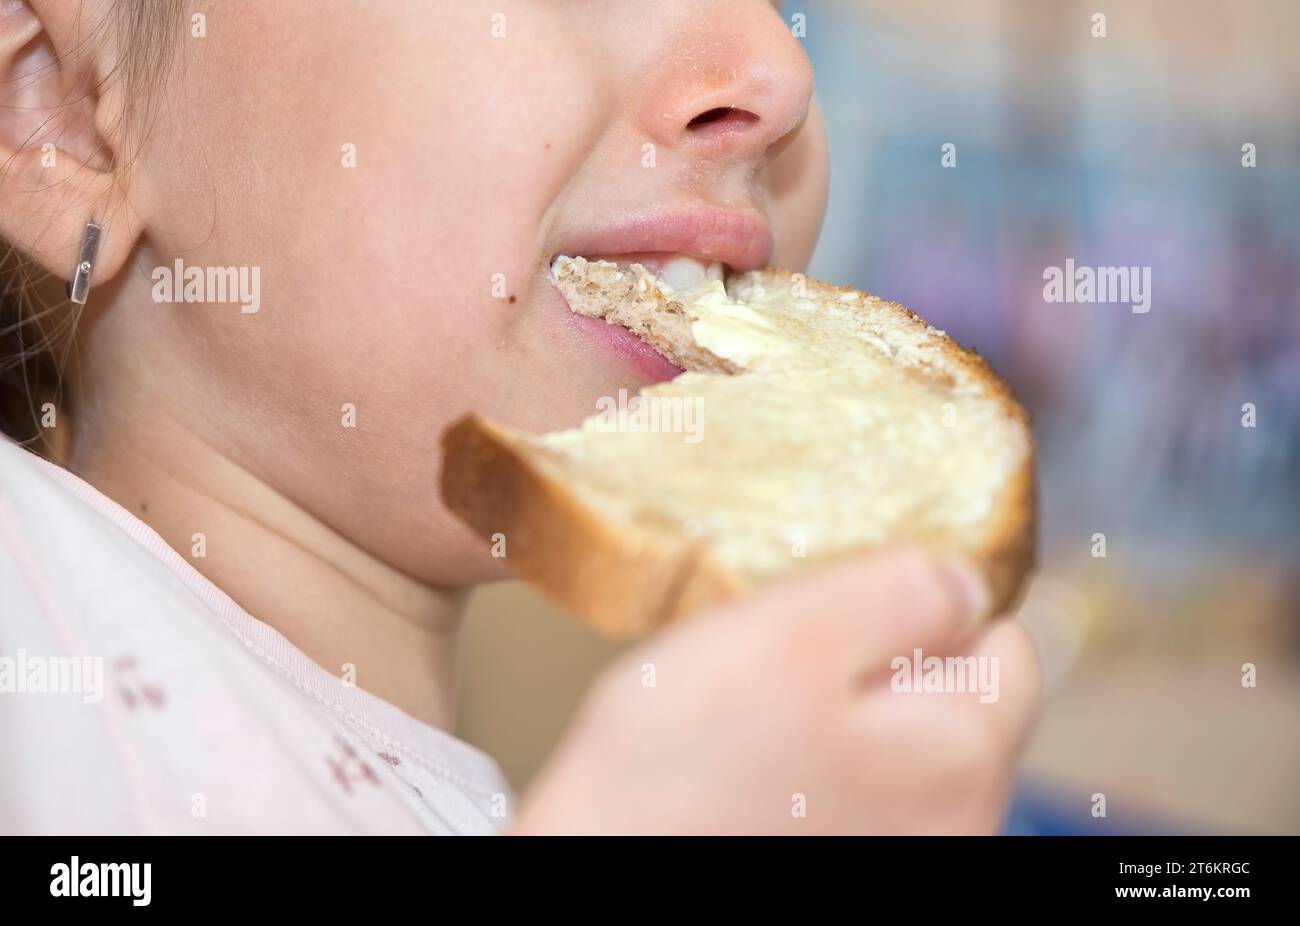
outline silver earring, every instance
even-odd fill
[[[78,261],[71,281],[68,287],[68,295],[71,302],[80,305],[86,304],[92,270],[100,242],[101,226],[89,221],[85,228]]]

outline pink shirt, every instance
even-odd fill
[[[141,521],[78,477],[0,438],[0,834],[314,833],[491,834],[507,823],[515,801],[496,764],[482,752],[325,671],[273,629],[242,610]]]

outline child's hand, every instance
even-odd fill
[[[527,833],[993,833],[1000,823],[1019,750],[1036,712],[1041,682],[1032,645],[1023,630],[1011,620],[979,626],[985,591],[967,568],[913,550],[886,553],[779,587],[680,626],[618,661],[599,680],[570,732],[524,801],[515,831]],[[923,657],[962,655],[988,658],[985,702],[978,691],[917,693],[892,690],[893,659],[906,656],[909,680],[917,648]]]

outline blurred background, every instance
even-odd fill
[[[1029,746],[1006,831],[1018,833],[1300,833],[1300,53],[1300,4],[1290,0],[880,0],[787,2],[786,18],[802,14],[832,145],[831,206],[811,275],[902,302],[991,360],[1031,411],[1040,452],[1041,566],[1019,615],[1039,647],[1048,682],[1043,717]],[[461,734],[496,757],[514,785],[522,790],[562,731],[592,677],[618,651],[517,583],[479,591],[466,629]],[[1072,258],[1078,266],[1150,266],[1151,311],[1134,315],[1126,305],[1045,303],[1043,270]],[[1106,818],[1091,815],[1097,793],[1106,795]],[[1243,145],[1254,145],[1256,167],[1243,167]],[[955,145],[955,166],[941,165],[944,144]],[[1093,37],[1095,13],[1105,14],[1105,37]],[[1246,402],[1254,405],[1255,427],[1242,426]],[[1254,665],[1255,687],[1242,686],[1246,663]]]

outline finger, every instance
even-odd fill
[[[990,596],[984,577],[966,560],[917,548],[897,548],[878,552],[819,573],[790,580],[766,590],[761,598],[732,606],[739,620],[772,622],[781,625],[779,637],[789,645],[794,656],[801,652],[826,662],[826,670],[858,674],[887,666],[892,659],[920,647],[935,653],[949,652],[961,645],[988,611]]]
[[[984,713],[998,736],[1021,747],[1041,708],[1042,674],[1036,649],[1026,630],[1017,621],[1009,620],[994,624],[974,642],[967,653],[987,665],[986,678],[995,680],[995,684],[984,686],[985,690],[979,697],[978,709]]]

